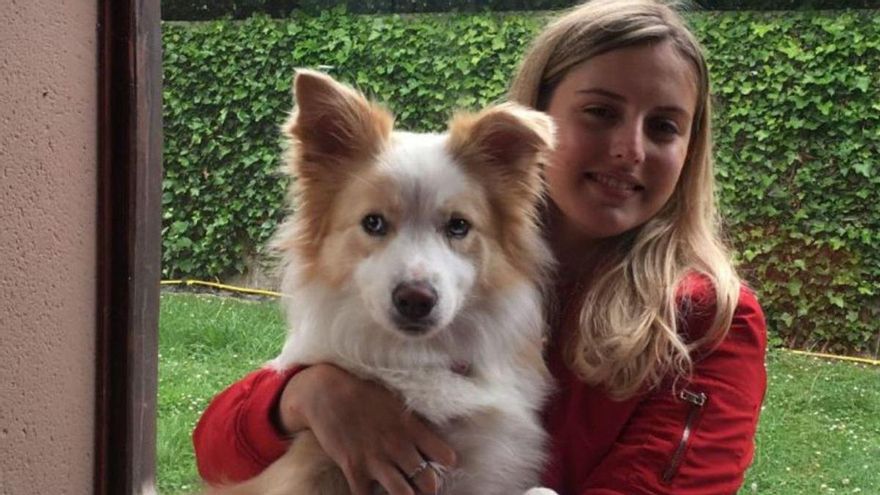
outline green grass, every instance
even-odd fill
[[[874,495],[880,494],[880,367],[806,357],[784,352],[772,352],[768,361],[768,393],[759,425],[756,456],[741,493],[780,494],[859,493]]]
[[[880,368],[844,362],[821,360],[780,352],[771,352],[768,359],[769,389],[759,427],[756,456],[740,494],[783,494],[790,495],[836,493],[880,494]],[[199,488],[190,436],[200,413],[216,393],[278,353],[284,334],[282,318],[276,302],[253,302],[232,298],[179,293],[163,293],[161,301],[158,421],[158,475],[160,492],[164,495],[191,493]]]
[[[166,292],[161,295],[159,349],[159,378],[157,440],[157,464],[159,490],[164,495],[193,493],[200,487],[191,440],[191,433],[201,413],[213,397],[227,386],[275,356],[280,350],[284,334],[283,320],[277,304],[269,302],[252,302],[234,298]]]

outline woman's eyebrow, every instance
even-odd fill
[[[596,95],[601,96],[618,101],[623,102],[627,101],[626,97],[618,93],[606,89],[598,88],[586,88],[582,89],[576,90],[576,94],[589,95]],[[679,114],[684,117],[689,117],[691,113],[682,107],[675,105],[663,105],[655,108],[654,110],[662,113]]]
[[[581,94],[594,94],[606,97],[612,99],[621,101],[625,101],[627,99],[625,97],[617,93],[607,90],[599,88],[587,88],[585,89],[581,89],[576,91],[576,93]]]

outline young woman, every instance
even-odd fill
[[[547,360],[558,387],[544,415],[552,439],[544,483],[563,495],[735,493],[752,458],[754,434],[766,386],[764,362],[766,332],[763,314],[752,292],[742,287],[721,239],[715,205],[710,129],[709,80],[705,60],[697,42],[674,10],[656,0],[595,0],[570,11],[543,30],[524,59],[510,89],[510,99],[546,112],[558,123],[558,147],[545,169],[549,200],[546,216],[547,235],[559,263]],[[286,451],[290,436],[305,428],[313,430],[326,452],[342,467],[355,495],[369,495],[375,481],[393,495],[436,492],[439,480],[433,470],[418,470],[423,457],[452,466],[456,454],[421,420],[409,413],[391,392],[330,365],[319,365],[282,376],[266,370],[254,372],[216,397],[193,433],[200,473],[208,482],[244,480],[258,473]]]

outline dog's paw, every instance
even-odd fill
[[[547,488],[536,487],[538,488],[532,488],[527,491],[522,495],[558,495],[557,492]]]

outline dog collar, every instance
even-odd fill
[[[467,362],[463,361],[456,361],[452,363],[451,370],[455,373],[464,376],[470,376],[471,370],[471,364]]]

